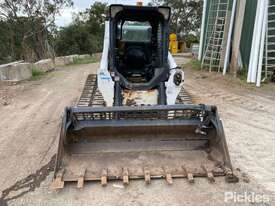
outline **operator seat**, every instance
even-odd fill
[[[124,57],[124,63],[127,69],[126,73],[131,74],[136,74],[145,75],[146,71],[145,72],[145,68],[148,63],[148,58],[146,54],[145,50],[143,46],[130,46],[126,49]]]

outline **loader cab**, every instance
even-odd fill
[[[119,86],[124,89],[135,90],[148,90],[157,88],[169,78],[169,69],[167,61],[168,51],[168,25],[170,17],[170,7],[145,7],[135,6],[115,5],[111,5],[109,10],[110,24],[110,38],[109,61],[109,69],[115,81],[119,81]]]
[[[152,64],[152,27],[148,21],[141,22],[137,21],[121,21],[118,25],[117,32],[118,30],[117,36],[118,60],[119,60],[117,69],[119,73],[129,81],[135,83],[139,83],[148,82],[152,79],[153,75]]]

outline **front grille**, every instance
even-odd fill
[[[201,119],[211,110],[203,105],[177,105],[169,106],[148,106],[126,107],[99,108],[88,108],[90,107],[82,108],[72,108],[72,115],[76,121],[97,120],[180,120]]]

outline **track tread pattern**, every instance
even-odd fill
[[[97,75],[95,74],[90,74],[87,78],[86,82],[85,83],[83,91],[77,105],[79,107],[104,107],[106,104],[102,95],[98,88],[97,81]],[[177,104],[193,104],[192,99],[188,92],[185,90],[184,86],[183,86],[177,98],[176,103]]]
[[[88,77],[84,86],[84,88],[78,103],[77,106],[82,107],[88,106],[91,107],[100,107],[105,106],[105,102],[103,97],[101,93],[98,88],[97,83],[97,75],[95,74],[90,74]]]

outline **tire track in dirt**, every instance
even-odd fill
[[[92,72],[91,65],[77,65],[77,69],[73,66],[55,72],[49,76],[35,82],[31,81],[22,83],[21,87],[25,88],[23,93],[22,89],[10,88],[13,92],[14,100],[11,104],[5,107],[0,107],[0,120],[0,126],[1,130],[0,137],[0,165],[6,165],[6,168],[0,167],[0,189],[6,187],[13,181],[34,171],[47,159],[56,152],[57,140],[60,128],[61,117],[65,107],[74,104],[82,89],[83,85],[88,73]]]
[[[36,188],[40,187],[40,185],[53,170],[54,172],[54,167],[56,158],[55,154],[47,164],[43,166],[34,173],[29,175],[26,177],[18,181],[8,188],[4,189],[0,198],[0,205],[3,206],[8,206],[8,202],[12,200],[14,200],[25,195],[30,192],[35,191]]]

